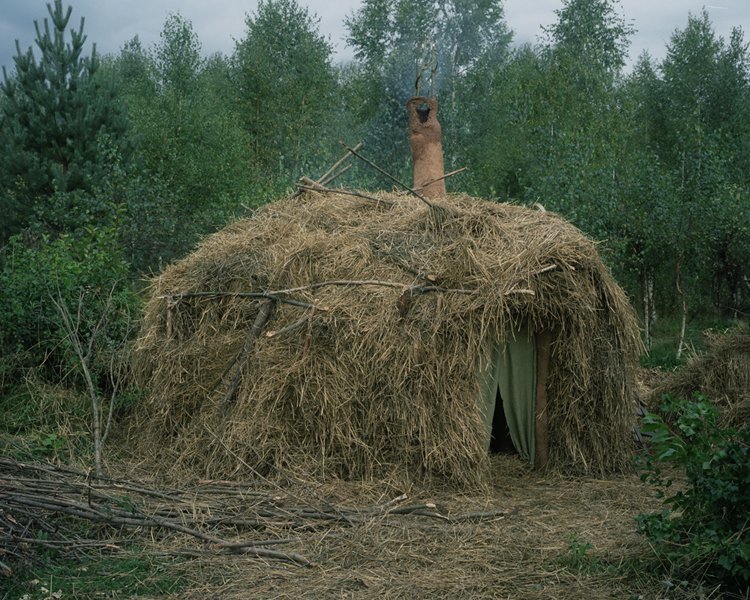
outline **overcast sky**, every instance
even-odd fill
[[[157,42],[165,19],[171,13],[178,12],[191,21],[200,39],[205,55],[219,52],[230,54],[234,47],[234,40],[243,38],[245,15],[256,11],[258,0],[73,0],[73,22],[77,28],[81,16],[85,16],[88,41],[96,43],[99,51],[105,53],[117,52],[125,42],[137,35],[147,48]],[[727,38],[733,26],[742,26],[746,41],[750,41],[750,0],[621,0],[623,16],[638,30],[631,41],[631,63],[644,49],[657,59],[663,57],[666,45],[674,31],[685,27],[689,13],[698,14],[705,6],[717,34]],[[46,0],[0,0],[0,65],[12,66],[16,39],[20,41],[23,50],[32,45],[35,36],[33,22],[46,16]],[[541,26],[549,26],[557,20],[554,11],[562,6],[562,0],[504,0],[506,22],[513,31],[515,42],[537,42],[542,33]],[[346,47],[344,19],[360,6],[361,0],[297,0],[320,18],[320,30],[332,43],[337,61],[351,59],[351,49]]]

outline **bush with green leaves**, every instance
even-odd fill
[[[654,485],[665,506],[660,513],[638,516],[638,529],[648,537],[662,564],[680,576],[708,579],[720,583],[728,591],[750,591],[750,431],[737,431],[719,428],[717,407],[698,394],[693,401],[666,399],[662,409],[663,415],[647,414],[644,429],[653,436],[650,452],[641,458],[642,479]]]
[[[139,301],[128,285],[129,266],[123,258],[114,227],[89,228],[75,236],[66,234],[53,238],[45,234],[25,234],[12,237],[0,254],[0,370],[3,374],[2,387],[15,387],[25,369],[42,365],[51,379],[62,379],[73,370],[74,355],[67,346],[67,335],[56,303],[63,303],[74,316],[82,339],[88,339],[99,323],[99,341],[102,346],[112,349],[127,337],[131,315],[137,307]],[[108,366],[100,364],[96,370],[103,372]]]

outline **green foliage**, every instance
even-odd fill
[[[185,588],[186,580],[179,572],[170,573],[169,568],[174,566],[174,561],[162,560],[147,554],[140,548],[131,548],[125,552],[108,556],[104,555],[75,561],[64,558],[55,550],[47,550],[42,554],[40,563],[18,569],[10,579],[6,579],[6,598],[24,598],[39,600],[50,598],[71,598],[155,596],[178,594]]]
[[[652,434],[652,451],[641,459],[642,478],[655,486],[658,496],[663,499],[664,507],[661,513],[638,516],[638,527],[650,540],[662,563],[682,575],[710,578],[722,583],[729,591],[750,590],[750,496],[747,492],[750,487],[750,431],[738,432],[717,427],[717,409],[702,397],[698,396],[695,401],[667,399],[662,409],[665,416],[650,414],[646,416],[644,430]],[[665,464],[675,467],[684,483],[674,481],[671,469],[665,472]]]
[[[747,308],[747,262],[738,262],[743,247],[750,243],[746,217],[750,203],[747,193],[750,154],[747,146],[748,122],[744,117],[750,108],[750,72],[748,68],[748,52],[739,29],[733,32],[729,44],[716,36],[707,14],[704,10],[699,16],[689,15],[686,27],[673,33],[658,77],[650,65],[637,69],[631,83],[639,103],[633,122],[640,122],[645,135],[640,143],[654,154],[661,180],[665,182],[664,193],[649,198],[657,214],[657,235],[651,235],[652,246],[671,247],[669,260],[662,269],[661,281],[682,274],[682,287],[691,297],[693,304],[704,303],[708,296],[715,306],[726,312]]]
[[[296,179],[326,146],[317,145],[326,124],[332,116],[335,105],[336,77],[331,62],[332,47],[318,29],[318,20],[294,0],[260,0],[256,14],[247,16],[245,37],[237,43],[233,59],[233,77],[236,87],[237,104],[241,117],[249,132],[254,166],[257,172],[284,178],[291,174]]]
[[[674,370],[687,363],[692,355],[705,351],[706,331],[724,331],[732,327],[735,323],[733,319],[707,314],[697,313],[687,321],[684,341],[686,346],[691,351],[683,353],[679,359],[676,355],[680,326],[679,318],[674,316],[664,316],[655,323],[652,331],[653,339],[652,348],[645,354],[641,356],[640,365],[647,368],[658,368],[664,370]]]
[[[491,76],[487,70],[500,66],[505,59],[511,38],[500,3],[487,0],[452,0],[448,2],[399,0],[385,2],[381,0],[365,0],[359,10],[347,19],[348,41],[355,51],[359,69],[349,81],[360,91],[354,104],[357,108],[356,120],[370,157],[395,175],[407,180],[410,172],[410,150],[407,136],[405,103],[413,95],[436,96],[440,105],[438,117],[442,125],[444,154],[448,168],[466,166],[463,162],[464,146],[471,137],[466,135],[466,120],[489,99],[475,95],[461,83],[483,64],[483,77]],[[475,129],[470,135],[480,135]]]
[[[74,314],[80,310],[82,336],[92,332],[109,303],[112,313],[106,322],[105,345],[113,349],[127,337],[132,312],[137,308],[138,302],[127,283],[129,268],[121,256],[115,233],[112,229],[92,229],[76,237],[65,234],[55,239],[44,234],[13,237],[3,250],[0,275],[0,347],[5,368],[17,374],[6,379],[11,385],[25,369],[40,365],[55,379],[63,378],[72,366],[73,356],[66,345],[66,335],[53,300],[63,300]]]
[[[257,183],[253,169],[250,142],[234,103],[234,93],[228,62],[219,55],[205,61],[201,56],[200,43],[189,21],[178,15],[171,15],[165,22],[160,41],[152,52],[144,50],[137,38],[127,43],[118,56],[107,62],[103,70],[121,91],[121,99],[130,116],[137,152],[132,168],[124,170],[116,185],[108,184],[111,195],[119,197],[127,212],[119,227],[128,260],[138,273],[161,269],[164,264],[187,253],[199,237],[221,226],[244,205],[252,207],[260,203]]]
[[[155,48],[155,68],[160,77],[158,82],[164,90],[171,90],[182,96],[189,95],[197,77],[201,70],[204,62],[201,56],[201,45],[197,35],[193,29],[192,23],[177,13],[169,16],[165,22],[160,37],[161,41]]]
[[[645,368],[656,368],[669,371],[677,368],[685,363],[686,358],[677,358],[675,349],[676,345],[675,340],[670,338],[667,342],[658,343],[654,343],[649,352],[641,356],[640,365]]]
[[[591,543],[582,541],[576,532],[569,534],[567,553],[558,560],[561,565],[574,572],[588,575],[604,571],[606,567],[602,561],[592,556],[589,552],[594,548]]]
[[[92,453],[90,429],[91,417],[91,402],[87,395],[78,391],[67,382],[59,385],[47,383],[41,378],[46,374],[38,369],[26,372],[23,382],[16,385],[0,396],[0,453],[22,461],[43,459],[67,462],[72,459],[87,460]]]
[[[554,62],[563,70],[567,71],[574,78],[569,83],[588,93],[599,93],[601,86],[608,87],[619,77],[624,66],[630,37],[634,30],[617,11],[612,0],[564,0],[562,8],[555,11],[558,18],[557,22],[545,30],[549,39],[549,48]]]
[[[101,151],[101,137],[115,145],[120,156],[128,156],[127,124],[115,99],[114,90],[104,84],[97,76],[99,61],[94,47],[89,57],[82,57],[86,37],[83,33],[83,18],[77,31],[70,29],[71,40],[67,43],[65,33],[73,8],[63,9],[62,0],[55,0],[54,7],[48,3],[49,22],[46,18],[42,29],[36,21],[36,44],[41,55],[38,62],[31,47],[24,54],[18,45],[14,72],[11,76],[3,68],[1,137],[4,143],[0,153],[0,207],[4,215],[0,229],[0,243],[35,221],[40,221],[50,231],[64,231],[55,220],[46,220],[47,209],[69,210],[55,204],[62,198],[91,199],[89,195],[55,197],[56,193],[90,192],[99,180],[106,176],[107,162]],[[74,205],[77,212],[68,216],[83,221],[98,210],[94,207]]]

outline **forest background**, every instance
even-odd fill
[[[405,102],[416,93],[438,97],[446,171],[467,167],[448,187],[496,201],[541,205],[564,216],[601,244],[601,252],[642,317],[647,363],[675,364],[690,340],[689,330],[746,317],[750,311],[750,54],[740,28],[725,39],[717,36],[706,12],[685,15],[685,26],[675,31],[660,62],[644,53],[627,73],[625,67],[632,30],[612,0],[563,0],[541,43],[516,47],[498,0],[368,0],[345,22],[354,61],[334,64],[332,46],[318,30],[316,17],[294,0],[260,0],[232,54],[205,56],[191,22],[177,13],[167,17],[158,44],[145,48],[136,36],[115,55],[98,56],[77,15],[58,0],[38,19],[35,49],[21,49],[3,76],[0,109],[0,405],[22,407],[34,391],[53,383],[109,395],[117,385],[111,373],[134,335],[146,279],[191,251],[204,236],[292,190],[300,175],[318,176],[343,153],[338,141],[363,142],[363,154],[403,181],[411,181]],[[349,188],[384,188],[393,185],[371,170],[352,169],[338,181]]]

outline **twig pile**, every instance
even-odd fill
[[[441,514],[433,502],[407,503],[405,494],[382,504],[361,508],[342,507],[320,499],[316,505],[301,498],[288,489],[277,488],[275,495],[257,483],[218,481],[202,481],[187,489],[158,489],[137,482],[99,477],[72,468],[52,465],[23,463],[0,457],[0,560],[0,574],[11,575],[10,563],[33,558],[34,547],[63,550],[73,556],[82,556],[94,549],[115,552],[122,549],[126,541],[116,533],[131,529],[134,533],[157,530],[191,538],[201,544],[198,549],[176,551],[181,555],[236,553],[308,567],[314,562],[299,553],[275,550],[268,547],[298,542],[304,533],[332,527],[348,527],[400,516],[422,516],[450,524],[496,518],[505,514],[505,510],[476,511],[448,516]],[[95,530],[80,526],[84,523],[101,525],[104,529]],[[254,533],[251,539],[240,534]]]

